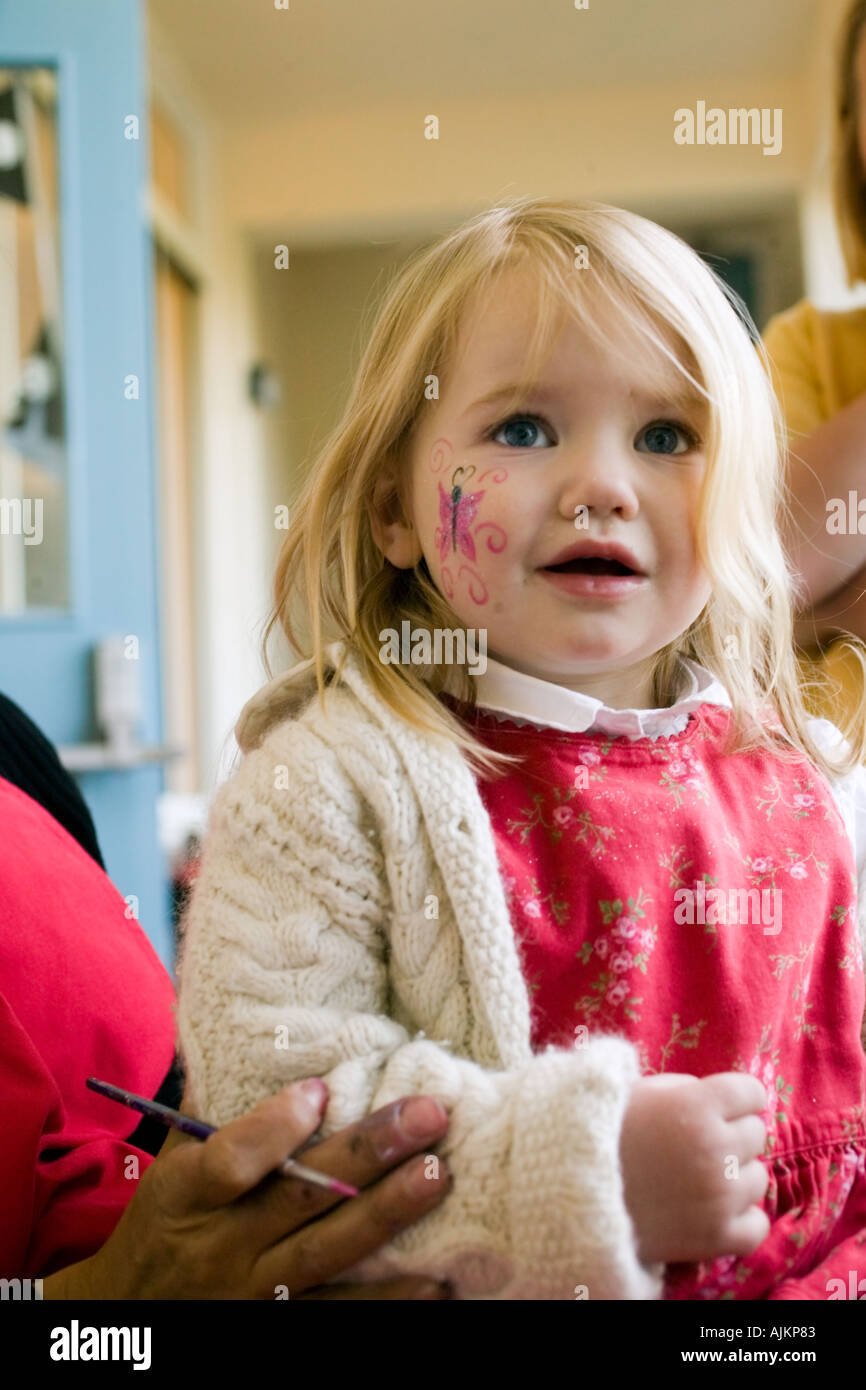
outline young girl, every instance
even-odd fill
[[[762,361],[716,277],[682,241],[640,217],[605,206],[523,199],[492,208],[414,259],[395,280],[374,328],[342,420],[312,469],[278,567],[276,617],[305,662],[269,683],[245,708],[236,733],[246,759],[218,795],[182,945],[179,1032],[194,1113],[219,1126],[297,1078],[320,1076],[328,1086],[325,1135],[402,1095],[432,1093],[450,1109],[449,1135],[427,1167],[447,1164],[454,1185],[439,1207],[361,1267],[361,1277],[417,1270],[452,1279],[460,1298],[846,1298],[866,1295],[866,1060],[861,1039],[863,928],[866,700],[846,733],[805,716],[792,646],[791,582],[776,527],[781,491],[775,408]]]

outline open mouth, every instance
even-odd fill
[[[627,576],[639,573],[616,560],[587,556],[573,559],[559,564],[545,567],[550,573],[581,573],[593,575]]]

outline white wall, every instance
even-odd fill
[[[810,166],[814,133],[800,80],[728,78],[711,83],[686,81],[549,94],[544,98],[450,102],[440,112],[440,140],[425,141],[421,106],[392,105],[295,120],[273,120],[254,128],[239,118],[226,133],[224,156],[236,203],[246,221],[295,246],[366,237],[433,234],[498,197],[519,192],[595,198],[636,206],[660,201],[686,209],[730,208],[800,186]],[[752,146],[682,146],[673,142],[674,112],[700,100],[722,107],[777,107],[783,110],[783,149],[773,157]]]

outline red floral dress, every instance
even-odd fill
[[[479,792],[489,814],[532,1003],[533,1047],[573,1045],[594,1032],[618,1033],[637,1047],[643,1073],[744,1071],[759,1077],[771,1099],[765,1156],[771,1180],[764,1206],[773,1225],[766,1241],[750,1256],[668,1266],[664,1294],[667,1299],[866,1298],[866,1059],[861,1040],[864,999],[863,964],[856,926],[856,883],[853,851],[828,783],[807,759],[787,762],[768,749],[725,756],[731,710],[703,703],[680,734],[653,740],[525,727],[478,710],[466,722],[485,746],[525,758],[500,780],[480,779]]]

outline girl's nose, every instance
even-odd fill
[[[635,485],[633,460],[627,458],[621,445],[612,445],[609,440],[590,442],[558,461],[561,465],[558,478],[559,494],[559,509],[562,515],[575,518],[578,508],[586,508],[600,518],[617,512],[626,520],[637,514],[639,506]]]

